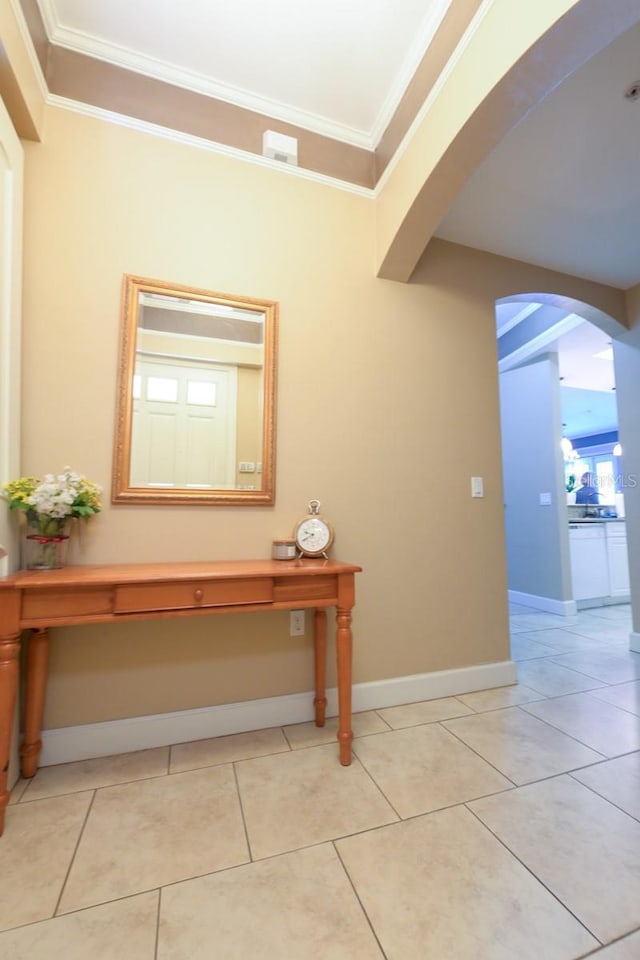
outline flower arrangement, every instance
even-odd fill
[[[25,510],[28,522],[36,528],[41,537],[54,537],[63,532],[69,518],[87,518],[100,511],[102,488],[85,477],[73,472],[70,467],[65,467],[60,475],[47,474],[43,478],[25,477],[3,484],[3,492],[11,510]]]

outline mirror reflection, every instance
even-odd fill
[[[270,302],[171,285],[162,281],[126,276],[124,282],[121,348],[112,498],[114,502],[260,504],[274,503],[274,419],[277,304]]]

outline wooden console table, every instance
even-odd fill
[[[335,560],[303,559],[283,561],[263,560],[242,561],[71,566],[52,571],[20,571],[0,580],[0,836],[4,828],[5,809],[9,798],[7,783],[9,755],[18,684],[21,630],[32,630],[27,653],[24,741],[20,750],[23,777],[32,778],[38,769],[47,674],[49,627],[293,608],[314,608],[315,690],[315,723],[323,727],[325,719],[326,635],[326,607],[336,606],[337,632],[336,636],[339,719],[338,741],[340,762],[345,766],[351,763],[351,688],[352,654],[351,610],[355,602],[355,574],[362,568]]]

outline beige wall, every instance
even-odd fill
[[[494,298],[527,288],[609,295],[605,289],[571,280],[564,291],[562,276],[442,243],[433,243],[408,286],[375,278],[375,204],[371,199],[50,107],[43,143],[26,145],[23,473],[40,473],[70,465],[106,486],[104,508],[73,545],[73,562],[218,559],[269,556],[271,539],[288,535],[311,498],[318,498],[336,528],[335,556],[360,564],[355,615],[354,681],[362,682],[507,659],[508,652]],[[110,506],[109,501],[121,280],[123,272],[280,301],[276,505],[272,508]],[[311,639],[290,640],[286,613],[215,617],[56,630],[53,639],[45,728],[310,690],[312,674]],[[470,499],[470,475],[485,477],[485,500]]]

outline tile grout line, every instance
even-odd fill
[[[79,831],[78,836],[67,870],[58,895],[52,916],[52,918],[59,916],[58,912],[62,898],[64,894],[74,862],[83,836],[85,831],[89,816],[94,805],[97,793],[97,788],[92,791],[93,794],[89,803]]]
[[[373,777],[373,776],[362,760],[358,755],[352,743],[352,751],[360,767],[378,792],[391,809],[398,819],[397,823],[400,822],[404,819],[399,813],[392,802],[387,796],[382,788]],[[342,837],[338,838],[333,838],[332,843],[337,839],[342,839]]]
[[[336,845],[336,840],[331,841],[335,854],[338,859],[346,877],[374,938],[381,952],[382,960],[388,960],[388,955],[384,949],[370,917],[362,901],[361,897]]]
[[[458,742],[469,750],[482,761],[487,764],[501,776],[507,780],[512,784],[512,788],[516,788],[520,785],[514,779],[506,774],[501,770],[492,762],[480,754],[477,749],[467,743],[457,734],[444,725],[445,721],[440,721],[440,724],[445,731],[455,738]],[[507,791],[496,791],[497,794]],[[511,707],[499,709],[512,709]],[[477,714],[477,716],[483,716],[483,714]],[[486,711],[489,712],[498,712],[496,711]]]
[[[525,713],[545,724],[555,731],[560,733],[582,746],[599,755],[604,760],[616,759],[614,757],[608,756],[574,735],[567,732],[553,723],[545,718],[539,716],[524,709]],[[637,750],[632,749],[624,753],[632,753],[637,752]],[[566,696],[575,696],[579,694],[570,694]],[[561,699],[559,698],[548,698],[551,699]],[[594,763],[601,762],[596,760]],[[587,691],[582,692],[587,693]]]
[[[251,863],[256,862],[253,853],[250,840],[242,798],[242,794],[238,778],[237,763],[242,761],[235,761],[231,764],[236,789],[236,793],[241,816],[249,860]]]
[[[579,925],[591,936],[598,942],[599,946],[594,949],[598,950],[604,945],[603,941],[591,930],[587,926],[560,898],[505,842],[487,825],[475,811],[470,808],[468,804],[473,801],[464,802],[464,806],[483,828],[497,840],[501,845],[527,872],[537,883],[541,885],[568,914],[572,916]]]
[[[636,816],[623,808],[617,803],[598,791],[597,789],[590,784],[584,782],[574,775],[579,771],[574,770],[567,773],[566,775],[571,777],[574,781],[592,792],[596,796],[603,800],[622,813],[640,824],[640,816]],[[632,756],[640,751],[635,751],[630,754],[626,754],[621,756]],[[610,759],[615,760],[620,759],[618,756]],[[590,767],[580,768],[587,770],[591,768]],[[603,762],[612,762],[610,760]],[[597,766],[597,763],[592,766]]]
[[[575,960],[587,960],[600,954],[603,950],[621,943],[635,934],[640,933],[640,926],[623,934],[619,937],[609,942],[605,945],[597,947]]]

